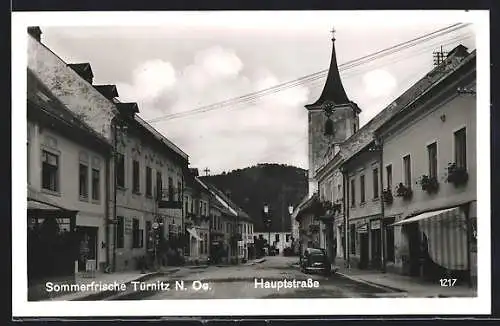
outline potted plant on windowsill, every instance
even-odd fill
[[[399,183],[397,187],[396,188],[396,196],[401,197],[406,200],[410,199],[411,198],[413,193],[411,188],[407,186],[406,187],[403,183]]]
[[[422,175],[419,182],[421,186],[422,190],[423,190],[429,193],[433,193],[437,192],[439,188],[439,184],[437,178],[426,175]]]
[[[456,186],[458,186],[466,184],[468,180],[468,173],[465,167],[458,167],[456,163],[452,162],[454,163],[449,163],[447,169],[447,182],[453,183]]]
[[[389,205],[393,203],[393,197],[391,189],[387,188],[389,189],[384,189],[382,192],[382,197],[384,202]]]

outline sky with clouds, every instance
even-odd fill
[[[328,68],[331,54],[331,28],[335,28],[337,60],[341,64],[450,25],[450,23],[396,23],[364,24],[344,19],[340,22],[332,15],[304,13],[299,20],[281,19],[278,13],[272,19],[257,21],[253,15],[237,16],[225,14],[226,19],[207,13],[202,18],[166,20],[158,26],[92,26],[52,27],[42,26],[42,42],[68,63],[90,62],[94,73],[94,84],[117,84],[120,101],[138,102],[142,119],[149,120],[195,109],[248,94]],[[151,124],[190,156],[191,167],[208,168],[215,173],[267,162],[283,163],[307,168],[307,113],[304,105],[315,101],[322,90],[325,77],[245,103],[230,105],[202,113],[161,120]],[[471,49],[475,49],[475,39],[472,27],[467,27],[435,39],[351,69],[341,69],[342,82],[348,95],[362,110],[360,121],[362,126],[431,69],[433,62],[432,52],[443,46],[443,50],[449,50],[461,43]]]

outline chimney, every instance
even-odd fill
[[[41,29],[37,26],[32,26],[28,27],[28,34],[29,34],[39,42],[41,42],[41,33],[42,35]]]

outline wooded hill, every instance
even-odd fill
[[[270,232],[291,231],[291,220],[288,211],[288,207],[291,203],[295,208],[307,194],[307,171],[303,169],[292,166],[281,164],[258,164],[258,165],[242,169],[239,169],[217,175],[199,177],[204,181],[212,184],[219,189],[229,195],[231,199],[245,211],[255,221],[254,232],[268,232],[262,221],[262,213],[264,204],[267,203],[270,209],[272,223]]]

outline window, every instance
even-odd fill
[[[360,177],[360,197],[361,203],[364,203],[365,201],[365,177],[366,176],[362,175]]]
[[[173,181],[172,177],[168,177],[168,199],[170,202],[174,201],[174,194]]]
[[[206,232],[204,235],[205,242],[204,240],[205,248],[205,254],[208,254],[208,241],[209,243],[208,235]]]
[[[338,195],[337,193],[337,198],[343,197],[342,196],[342,191],[340,183],[337,187],[337,191]]]
[[[88,192],[89,184],[88,186],[89,175],[88,171],[89,169],[88,165],[83,163],[79,163],[79,195],[80,199],[87,200],[88,198]]]
[[[156,183],[157,195],[156,195],[158,200],[162,198],[162,173],[159,171],[157,171],[156,176]]]
[[[378,168],[374,168],[373,171],[373,198],[375,199],[379,197],[379,177]]]
[[[184,205],[185,213],[186,215],[189,211],[188,210],[189,206],[188,208],[189,201],[188,203],[188,198],[186,195],[184,198]]]
[[[466,169],[467,167],[467,161],[466,140],[466,128],[462,128],[454,133],[455,147],[455,162],[458,168],[462,168]]]
[[[427,146],[428,158],[429,177],[436,178],[437,178],[437,144],[435,141],[434,143]]]
[[[180,203],[182,196],[182,186],[181,182],[178,182],[177,185],[177,201],[179,201]]]
[[[351,206],[354,207],[355,205],[355,179],[352,179],[351,182]]]
[[[276,234],[275,235],[275,240],[278,244],[280,241],[280,237],[278,233]]]
[[[116,233],[116,247],[119,248],[124,248],[124,230],[125,232],[124,217],[122,216],[117,216]]]
[[[351,254],[356,254],[356,233],[355,226],[356,225],[352,224],[350,226],[350,244]]]
[[[133,239],[132,244],[132,248],[142,248],[143,246],[143,230],[140,229],[139,224],[139,219],[134,218],[133,220],[132,227],[132,235]]]
[[[43,150],[42,153],[42,187],[43,189],[55,192],[59,192],[59,175],[58,177],[59,169],[59,156],[50,152]]]
[[[140,192],[140,166],[138,161],[134,160],[133,163],[133,188],[132,188],[134,193],[139,194]]]
[[[403,158],[403,162],[404,180],[404,185],[409,188],[411,188],[411,159],[410,155],[408,155]]]
[[[387,165],[389,166],[386,166],[387,185],[387,188],[390,189],[392,188],[392,165]]]
[[[92,200],[96,201],[100,200],[100,170],[96,168],[92,168]]]
[[[290,234],[286,234],[286,242],[289,242],[290,240],[291,235]]]
[[[152,170],[148,165],[146,168],[146,196],[152,197]]]
[[[116,157],[116,182],[118,187],[124,188],[125,186],[125,158],[123,154],[117,152]]]

